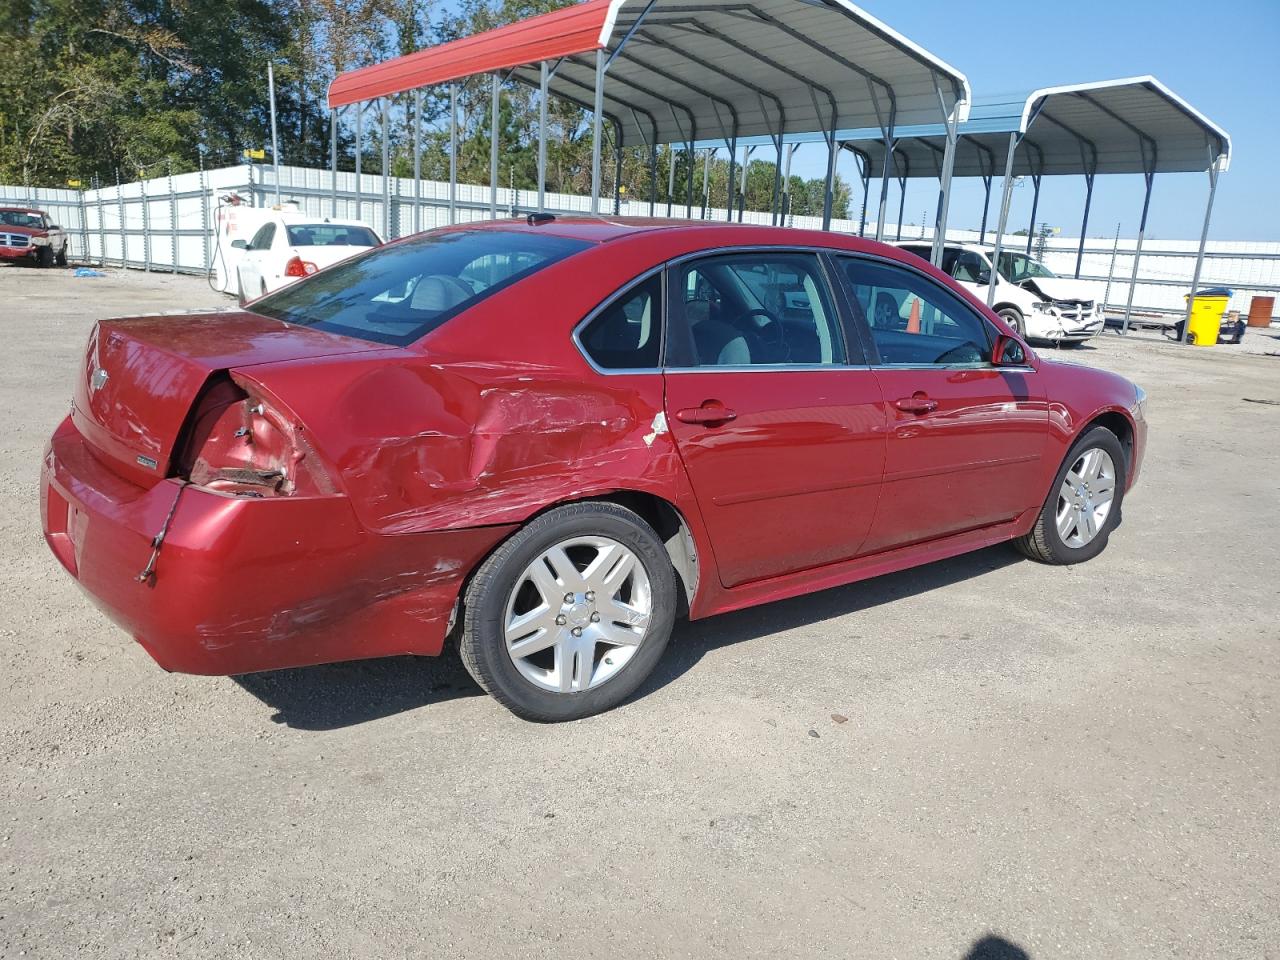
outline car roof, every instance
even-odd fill
[[[615,217],[557,216],[553,219],[531,224],[526,213],[516,218],[480,221],[442,229],[467,230],[486,230],[540,233],[598,244],[643,237],[669,236],[674,244],[685,245],[695,236],[702,247],[763,245],[825,248],[835,250],[864,251],[883,246],[872,240],[837,232],[777,226],[710,221],[639,217]]]
[[[0,212],[16,212],[43,215],[43,211],[35,208],[23,207],[0,206]]]
[[[278,212],[279,219],[286,225],[320,225],[327,224],[335,226],[363,227],[370,230],[375,229],[360,220],[329,217],[322,215],[308,215],[304,213],[289,211]]]

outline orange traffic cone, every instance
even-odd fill
[[[906,328],[906,332],[911,333],[921,333],[921,311],[919,297],[912,302],[908,323]]]

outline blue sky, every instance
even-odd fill
[[[1080,0],[1057,2],[991,0],[974,6],[928,0],[855,0],[862,8],[967,74],[975,98],[1051,85],[1152,74],[1229,132],[1232,138],[1231,168],[1220,180],[1210,234],[1211,239],[1280,241],[1280,72],[1280,0],[1168,0]],[[1206,174],[1165,174],[1156,176],[1148,225],[1148,237],[1196,239],[1201,228],[1209,181]],[[1111,237],[1119,221],[1122,236],[1135,236],[1143,197],[1141,176],[1097,177],[1088,234]],[[1083,178],[1045,177],[1037,220],[1062,227],[1063,235],[1078,235],[1084,192]],[[949,225],[978,228],[983,192],[979,180],[955,181]],[[931,221],[937,198],[937,181],[910,181],[904,220],[918,223],[925,210]],[[820,177],[825,169],[825,148],[816,144],[797,151],[793,172]],[[1031,185],[1014,190],[1010,228],[1025,226],[1030,213]],[[841,159],[841,175],[856,182],[852,157]],[[998,202],[999,180],[993,185],[992,223]],[[896,213],[897,186],[890,191],[890,209]],[[871,207],[878,203],[872,184]]]

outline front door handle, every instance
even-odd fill
[[[938,405],[937,401],[931,399],[922,392],[917,392],[910,397],[902,398],[893,402],[896,408],[903,411],[918,414],[923,414],[931,412],[936,409]]]
[[[734,420],[737,416],[736,412],[726,407],[718,401],[705,401],[701,406],[682,409],[676,412],[676,418],[685,423],[713,426]]]

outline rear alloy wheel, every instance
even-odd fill
[[[479,684],[515,714],[534,721],[560,721],[580,718],[611,708],[626,699],[654,668],[666,645],[673,624],[676,601],[674,570],[659,537],[638,515],[613,503],[594,502],[570,505],[548,512],[512,536],[483,563],[467,589],[460,645],[464,665]]]
[[[1025,338],[1025,323],[1021,312],[1012,307],[1006,307],[998,311],[998,314],[1015,333],[1021,338]]]
[[[1118,439],[1110,430],[1099,426],[1089,430],[1073,445],[1057,475],[1052,490],[1031,532],[1015,541],[1019,550],[1029,557],[1046,563],[1063,565],[1082,562],[1095,556],[1105,548],[1110,533],[1120,521],[1125,477],[1125,457]]]

